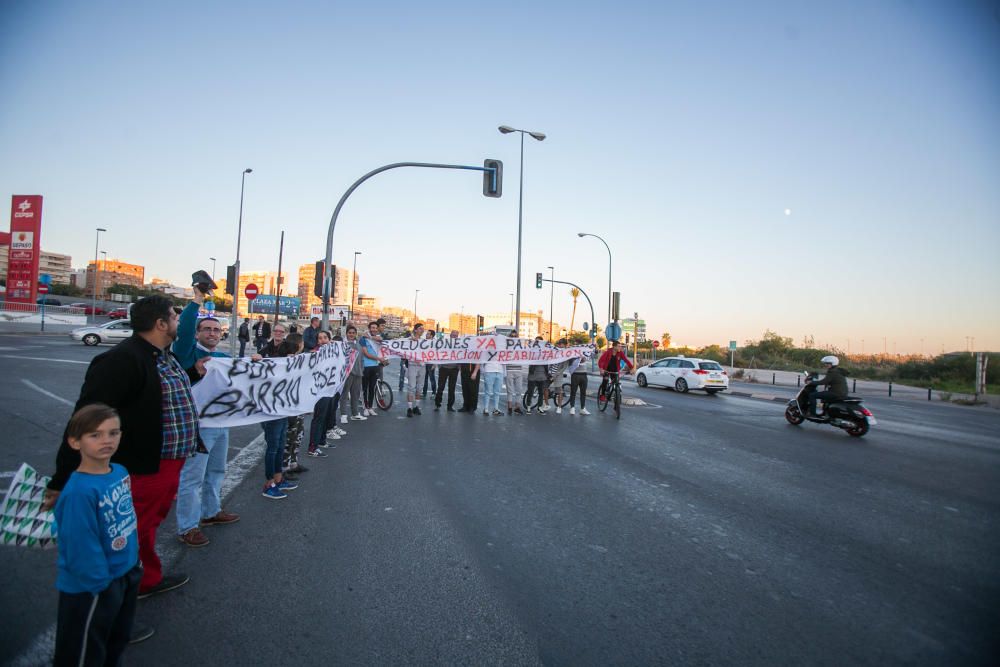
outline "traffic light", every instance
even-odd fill
[[[325,260],[320,260],[315,262],[314,287],[314,295],[318,297],[323,297],[323,287],[325,271]]]
[[[537,290],[542,288],[543,275],[541,272],[537,272],[539,273],[536,273],[536,286]]]
[[[483,173],[483,194],[488,197],[499,198],[502,194],[502,178],[503,166],[501,160],[490,159],[486,159],[483,164],[486,169]]]
[[[235,265],[228,265],[226,272],[226,284],[225,293],[232,295],[236,295],[237,283],[236,269]]]
[[[625,346],[628,347],[630,343],[630,335],[627,331],[625,334]]]
[[[477,334],[482,334],[484,327],[484,317],[481,315],[477,315]]]

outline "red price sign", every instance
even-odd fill
[[[658,348],[660,345],[660,343],[661,342],[653,340],[652,344],[654,348]]]
[[[247,299],[252,301],[258,294],[258,288],[256,284],[250,282],[245,288],[244,292]]]
[[[49,291],[49,286],[45,284],[40,283],[37,288],[37,292],[40,294],[47,294]]]

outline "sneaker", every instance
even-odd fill
[[[173,590],[186,584],[189,580],[189,576],[185,574],[164,576],[159,583],[149,588],[144,591],[140,589],[138,595],[138,599],[143,599],[153,595]]]
[[[560,414],[562,414],[562,408],[557,406],[555,411],[557,415]]]
[[[308,456],[319,458],[324,458],[328,456],[322,449],[317,448],[311,449],[307,452]]]
[[[147,640],[155,634],[155,630],[150,626],[136,622],[133,622],[129,640],[129,644],[135,644]]]
[[[282,491],[286,491],[293,490],[298,488],[298,484],[294,481],[285,478],[280,482],[276,485],[278,489]]]
[[[264,490],[262,494],[264,497],[272,499],[283,499],[287,497],[287,495],[281,489],[280,490],[276,484],[270,483]]]
[[[341,422],[342,424],[346,424],[348,423],[348,419],[347,415],[341,415]]]
[[[526,408],[523,414],[527,414],[528,415],[532,414],[532,408],[528,407],[529,408]]]
[[[333,429],[336,434],[342,437],[347,435],[347,431],[338,427],[336,427]]]
[[[371,417],[376,417],[377,415],[377,413],[375,409],[369,409],[368,412],[368,416]]]
[[[452,407],[448,407],[447,410],[449,412],[456,412],[456,409]]]
[[[512,415],[513,414],[513,410],[512,406],[508,406],[507,409],[507,413],[508,415]]]
[[[547,413],[548,409],[547,407],[541,407],[537,409],[537,411],[539,414],[543,414]]]
[[[515,407],[514,409],[514,413],[520,415],[521,415],[525,414],[520,407]]]
[[[575,407],[571,407],[569,414],[571,415],[575,415],[576,413],[576,409]]]
[[[422,414],[420,409],[419,406],[415,406],[413,409],[413,414],[418,416]]]
[[[237,522],[241,518],[236,514],[227,512],[220,510],[216,515],[206,518],[202,518],[200,522],[201,526],[216,525],[223,525]]]
[[[349,419],[356,421],[364,421],[369,419],[361,414],[356,414],[358,415],[354,415]]]
[[[407,411],[406,416],[408,417],[412,417],[413,415],[413,409],[411,408],[407,408]]]
[[[484,410],[483,413],[484,416],[488,416],[490,414],[488,410]]]
[[[195,527],[180,535],[178,535],[178,539],[183,543],[190,547],[202,547],[207,545],[211,542],[202,532],[199,528]]]
[[[328,448],[335,446],[328,442],[332,440],[337,440],[341,439],[341,436],[331,431],[326,436],[323,442],[318,445],[319,447]]]
[[[498,409],[493,411],[493,416],[503,416],[503,413],[499,410]]]
[[[591,413],[584,408],[581,408],[580,413],[580,415],[590,415]]]

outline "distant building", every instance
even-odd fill
[[[71,264],[71,255],[48,252],[43,249],[40,254],[39,269],[39,275],[46,274],[51,275],[52,283],[63,284],[71,284],[71,278],[73,271]],[[6,277],[7,273],[9,257],[9,244],[0,244],[0,276]]]
[[[93,292],[96,278],[97,292],[98,297],[105,297],[110,286],[117,284],[126,285],[141,289],[144,283],[144,266],[127,263],[119,259],[103,259],[96,262],[89,262],[86,271],[86,288],[87,292]]]
[[[73,269],[70,276],[70,284],[75,287],[81,288],[81,289],[86,287],[87,269],[82,268],[80,269]]]
[[[183,299],[186,298],[193,298],[193,289],[189,287],[178,286],[171,283],[170,281],[156,277],[154,277],[151,282],[145,285],[145,289],[158,291],[168,295]]]

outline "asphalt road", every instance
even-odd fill
[[[140,603],[140,618],[156,626],[158,635],[128,651],[133,664],[560,664],[993,664],[997,655],[996,627],[1000,627],[1000,535],[997,530],[1000,480],[1000,413],[987,409],[881,399],[867,402],[881,422],[861,441],[829,427],[786,425],[781,403],[722,395],[713,397],[629,386],[625,392],[651,404],[625,409],[620,422],[608,415],[575,416],[488,417],[434,412],[428,401],[421,417],[406,419],[399,403],[379,418],[353,425],[327,459],[307,459],[300,487],[282,502],[259,496],[263,473],[258,465],[232,493],[226,508],[243,516],[238,524],[210,529],[211,545],[199,550],[182,548],[171,535],[172,516],[160,534],[167,560],[193,577],[187,587]],[[70,407],[24,383],[73,401],[86,365],[94,351],[53,338],[0,336],[2,470],[13,471],[23,459],[47,472]],[[30,652],[55,619],[54,553],[0,550],[5,580],[0,660]],[[253,454],[259,428],[236,429],[231,440]]]

